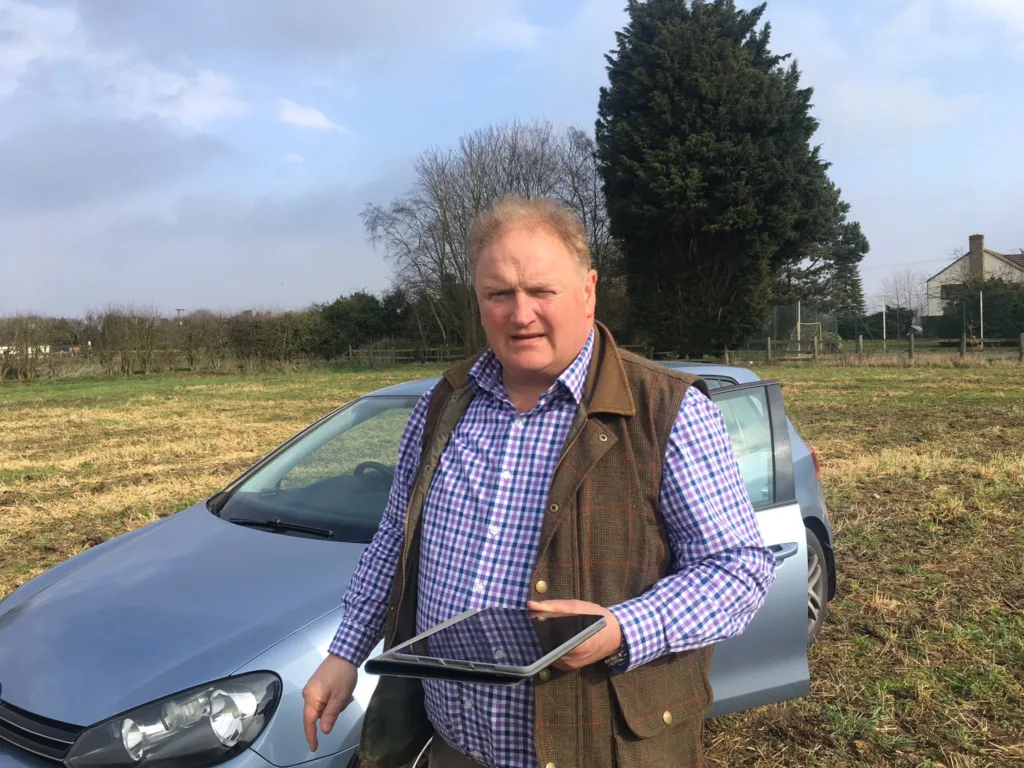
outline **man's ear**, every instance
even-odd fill
[[[596,307],[596,287],[598,275],[595,269],[590,269],[586,274],[584,280],[585,301],[589,320],[595,315]]]

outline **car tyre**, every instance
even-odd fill
[[[824,550],[817,536],[809,529],[805,529],[806,533],[808,585],[807,595],[808,601],[808,647],[816,640],[826,617],[828,602],[828,578],[827,563]]]

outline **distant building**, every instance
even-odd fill
[[[1003,254],[984,247],[984,235],[974,234],[969,237],[969,251],[926,281],[928,305],[927,314],[933,316],[942,315],[943,303],[955,286],[970,280],[982,280],[1000,277],[1010,281],[1024,282],[1024,250],[1016,254]]]

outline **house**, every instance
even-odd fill
[[[974,234],[969,237],[969,251],[926,281],[928,316],[942,315],[943,300],[947,298],[952,287],[971,280],[983,280],[999,277],[1012,281],[1024,283],[1024,250],[1015,254],[1003,254],[984,247],[984,235]]]

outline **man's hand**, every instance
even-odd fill
[[[560,614],[575,614],[598,615],[605,617],[606,626],[596,634],[589,638],[553,664],[558,670],[569,671],[581,668],[602,661],[616,652],[622,643],[622,634],[620,626],[616,618],[609,610],[596,604],[577,600],[552,600],[548,601],[529,601],[526,606],[529,610]]]
[[[303,717],[305,733],[311,751],[316,752],[318,745],[316,723],[319,718],[321,730],[325,735],[330,733],[339,715],[351,702],[359,671],[353,664],[332,654],[328,654],[327,658],[323,661],[304,687],[302,694],[305,703]]]

